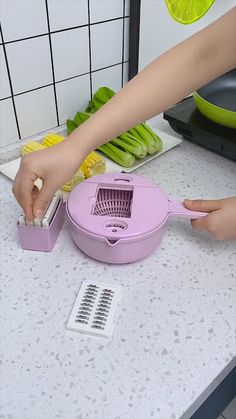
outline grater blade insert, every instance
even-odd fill
[[[96,336],[107,338],[112,336],[114,326],[116,310],[121,297],[121,286],[113,285],[101,282],[93,282],[86,280],[82,284],[76,299],[67,324],[67,329],[69,330]]]
[[[117,217],[127,218],[131,218],[131,211],[133,196],[133,189],[126,190],[128,189],[113,189],[99,188],[95,205],[92,211],[92,215]]]

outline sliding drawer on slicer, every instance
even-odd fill
[[[19,218],[17,225],[20,241],[22,248],[26,250],[32,250],[39,251],[48,252],[52,251],[62,226],[64,219],[65,208],[63,202],[62,196],[56,194],[53,198],[42,220],[41,221],[36,219],[30,222],[26,221],[23,215]]]

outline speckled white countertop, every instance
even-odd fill
[[[169,220],[161,247],[144,261],[122,266],[113,266],[100,263],[88,258],[76,248],[69,236],[66,223],[51,254],[37,253],[22,250],[17,239],[15,223],[20,211],[11,193],[11,182],[0,175],[2,203],[0,228],[1,244],[1,341],[0,346],[1,372],[0,419],[128,419],[187,419],[193,413],[235,365],[236,342],[235,337],[236,312],[235,307],[236,247],[234,242],[216,242],[205,233],[192,231],[188,220],[176,219]],[[235,163],[183,140],[180,145],[141,168],[137,172],[159,183],[172,198],[217,198],[236,194],[236,167]],[[121,285],[123,294],[114,330],[113,338],[109,341],[65,331],[65,327],[81,283],[85,279],[102,281]]]

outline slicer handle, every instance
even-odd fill
[[[168,212],[169,216],[182,217],[193,219],[199,219],[204,217],[208,215],[209,213],[206,212],[192,211],[186,208],[181,202],[169,201]]]

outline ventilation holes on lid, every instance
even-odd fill
[[[111,230],[114,234],[114,232],[118,232],[124,230],[126,230],[128,226],[127,225],[126,223],[119,221],[108,221],[108,222],[104,224],[105,229]]]

